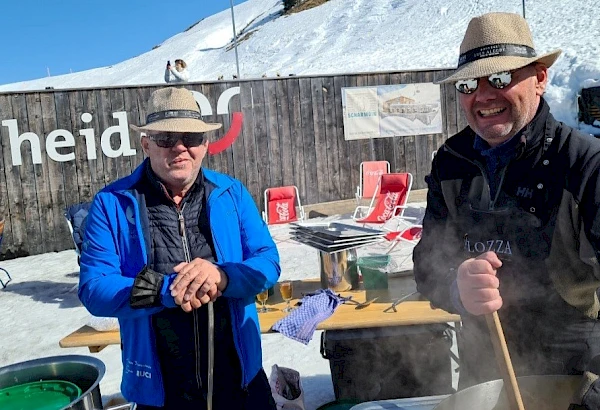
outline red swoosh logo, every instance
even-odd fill
[[[230,128],[226,134],[220,139],[216,141],[209,144],[208,148],[208,152],[211,156],[219,153],[225,150],[232,145],[241,132],[243,119],[243,112],[234,112],[232,115],[233,119]]]

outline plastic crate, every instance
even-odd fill
[[[321,337],[321,355],[329,361],[335,396],[337,400],[356,400],[360,402],[422,396],[449,394],[453,392],[450,349],[452,342],[452,337],[448,326],[443,324],[403,326],[379,328],[324,331]]]

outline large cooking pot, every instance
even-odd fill
[[[567,410],[574,394],[580,385],[583,376],[557,376],[529,376],[517,378],[520,392],[523,399],[525,410]],[[476,385],[453,394],[436,406],[434,410],[467,410],[471,409],[484,410],[509,410],[502,379],[488,382]]]
[[[42,380],[61,380],[74,383],[81,389],[82,395],[60,410],[103,410],[99,384],[105,373],[105,366],[103,362],[93,357],[78,355],[66,355],[43,358],[19,363],[0,368],[0,388],[5,388]],[[133,408],[128,404],[109,408],[112,410]]]

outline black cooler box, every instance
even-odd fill
[[[453,393],[452,384],[451,356],[452,334],[449,326],[445,324],[430,324],[428,325],[398,326],[394,327],[323,331],[321,338],[321,353],[324,358],[329,360],[335,396],[337,400],[344,399],[354,399],[361,402],[399,398],[447,394]]]

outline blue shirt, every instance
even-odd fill
[[[500,184],[501,176],[501,170],[513,159],[517,151],[516,149],[521,139],[521,132],[519,132],[509,140],[495,147],[491,147],[484,139],[477,135],[474,141],[474,149],[480,152],[484,160],[487,180],[489,184],[491,198],[494,199],[497,193]]]

